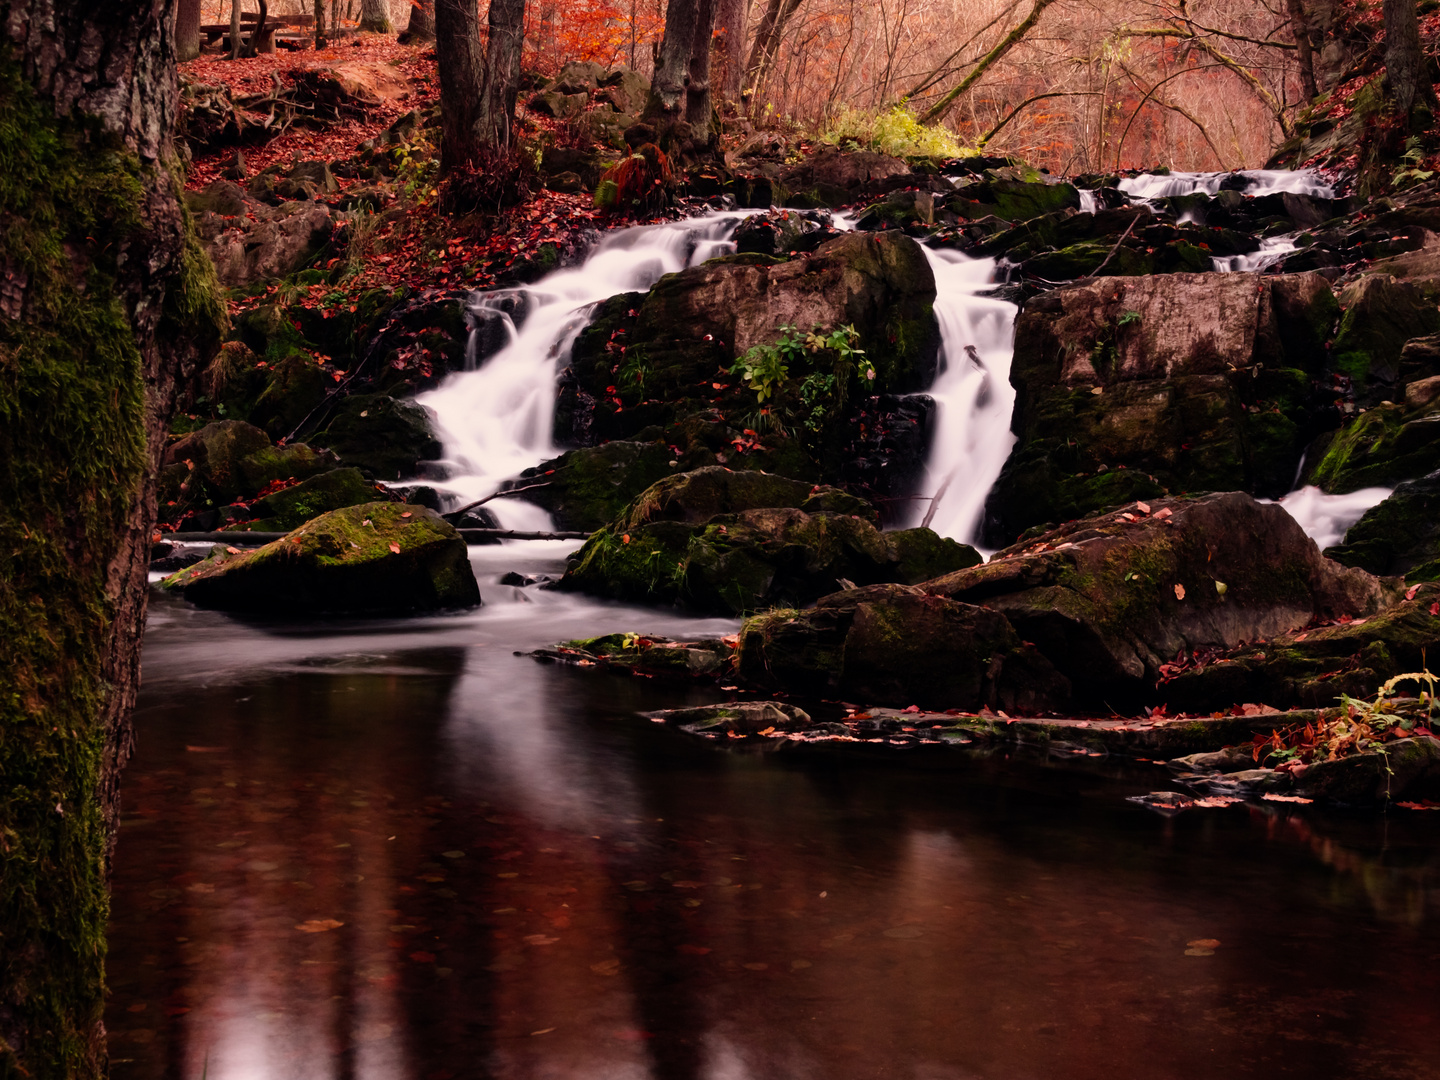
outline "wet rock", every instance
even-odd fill
[[[1333,346],[1333,362],[1336,369],[1352,378],[1358,389],[1362,403],[1368,404],[1391,395],[1399,382],[1402,351],[1409,340],[1440,332],[1440,313],[1415,285],[1398,280],[1387,274],[1373,274],[1364,276],[1341,291],[1338,299],[1344,310]]]
[[[414,474],[419,462],[439,458],[443,448],[432,430],[430,415],[424,407],[412,401],[402,401],[383,395],[353,395],[343,400],[323,431],[311,437],[313,443],[330,448],[347,464],[358,466],[381,479],[399,479]]]
[[[166,449],[161,467],[171,476],[180,478],[170,493],[172,499],[221,504],[253,496],[273,481],[287,479],[305,479],[333,469],[340,463],[335,455],[300,442],[277,448],[262,430],[241,421],[227,420],[212,423],[173,442]]]
[[[728,671],[731,665],[734,639],[704,638],[682,641],[656,636],[628,633],[616,633],[593,638],[562,642],[554,648],[538,650],[531,654],[538,658],[583,666],[595,666],[650,675],[716,677]]]
[[[733,235],[738,254],[757,254],[781,256],[814,250],[827,240],[833,239],[838,235],[832,227],[830,215],[824,212],[783,210],[764,215],[748,217],[738,225]]]
[[[1286,634],[1258,634],[1247,644],[1196,658],[1193,649],[1165,674],[1171,676],[1157,689],[1171,710],[1201,711],[1227,707],[1235,701],[1262,701],[1280,707],[1319,707],[1334,704],[1341,693],[1361,698],[1373,694],[1376,687],[1395,675],[1421,670],[1440,649],[1440,618],[1429,609],[1440,600],[1440,583],[1421,583],[1410,597],[1396,596],[1377,613],[1355,610],[1361,617],[1319,626],[1300,625]]]
[[[1440,400],[1432,400],[1418,409],[1411,409],[1407,404],[1383,403],[1366,411],[1350,420],[1337,430],[1324,434],[1313,443],[1306,455],[1306,482],[1316,485],[1331,493],[1344,493],[1372,486],[1388,487],[1430,473],[1440,459]]]
[[[798,164],[781,172],[781,178],[787,190],[808,193],[817,198],[816,206],[842,206],[860,199],[877,184],[909,177],[912,169],[904,160],[869,151],[848,151],[826,144]],[[826,196],[837,197],[841,200],[836,202]]]
[[[953,601],[905,585],[878,585],[830,594],[805,611],[778,610],[749,619],[741,631],[737,662],[738,676],[753,686],[884,705],[953,708],[999,707],[1012,710],[1037,710],[1062,707],[1069,697],[1069,684],[1035,648],[1023,642],[1003,615],[985,608]]]
[[[1384,744],[1384,752],[1356,754],[1332,761],[1319,762],[1294,772],[1294,791],[1298,794],[1319,801],[1354,806],[1372,806],[1400,800],[1440,799],[1440,740],[1428,737],[1391,740]]]
[[[1290,515],[1277,505],[1259,503],[1240,492],[1185,499],[1161,499],[1087,517],[998,552],[989,562],[924,584],[926,591],[965,602],[984,604],[1007,617],[1024,640],[1032,642],[1073,682],[1078,698],[1094,703],[1154,700],[1154,684],[1171,658],[1206,648],[1226,648],[1300,628],[1317,619],[1374,615],[1394,598],[1395,589],[1368,574],[1327,561]],[[1224,703],[1269,699],[1235,695]]]
[[[978,181],[961,188],[948,201],[947,206],[962,217],[971,219],[992,215],[1006,221],[1024,221],[1062,209],[1079,209],[1080,201],[1077,189],[1067,183],[1048,183],[996,177]]]
[[[1367,512],[1346,534],[1343,544],[1325,550],[1326,556],[1344,565],[1357,567],[1378,575],[1402,575],[1410,582],[1440,580],[1440,469],[1425,478],[1400,484],[1390,496]]]
[[[1167,491],[1246,490],[1274,498],[1289,489],[1304,446],[1312,434],[1312,384],[1324,359],[1323,345],[1336,309],[1327,281],[1315,274],[1264,277],[1212,273],[1100,279],[1051,291],[1028,302],[1018,318],[1011,380],[1019,395],[1012,426],[1019,440],[987,502],[987,542],[1005,544],[1031,525],[1071,519],[1129,499],[1155,497]]]
[[[365,478],[358,468],[341,468],[314,476],[295,485],[255,500],[248,505],[251,519],[242,528],[249,531],[268,532],[287,532],[324,513],[350,506],[374,502],[389,495],[386,491]]]
[[[209,558],[164,580],[162,586],[201,606],[237,611],[289,615],[326,613],[388,614],[470,607],[481,603],[464,542],[450,525],[431,511],[398,503],[370,503],[334,511],[316,518],[283,539],[251,551],[235,552],[219,547]]]
[[[334,223],[327,206],[309,201],[285,202],[273,207],[254,200],[229,181],[216,181],[202,192],[187,196],[199,237],[215,265],[221,285],[242,286],[286,276],[306,266],[333,233]]]
[[[626,600],[685,604],[703,610],[738,614],[779,603],[804,603],[834,590],[839,584],[921,580],[939,569],[971,565],[980,559],[974,550],[921,529],[886,535],[875,528],[873,510],[837,489],[816,487],[759,472],[735,472],[716,467],[680,475],[654,485],[608,527],[595,533],[571,562],[561,587]]]
[[[885,199],[866,208],[855,220],[855,227],[864,230],[891,228],[908,228],[922,230],[935,224],[935,199],[928,191],[898,191],[890,194]]]
[[[526,103],[532,111],[558,119],[569,119],[579,116],[584,110],[589,100],[588,93],[564,93],[552,90],[534,94]]]
[[[708,407],[712,382],[752,346],[773,343],[781,326],[792,325],[804,331],[853,325],[877,375],[868,385],[872,394],[923,390],[935,376],[940,332],[933,313],[934,276],[919,245],[905,235],[851,233],[822,244],[809,258],[780,262],[756,254],[713,260],[661,279],[647,295],[624,294],[602,304],[593,323],[576,340],[569,369],[563,374],[556,416],[556,438],[563,443],[597,443],[609,439],[631,439],[651,424],[663,425]],[[643,379],[643,400],[620,401],[624,394],[639,395],[625,384],[631,373]]]
[[[609,102],[618,113],[639,114],[645,107],[650,89],[650,82],[643,75],[626,68],[616,68],[605,74],[600,81],[600,88],[595,96],[595,100]]]
[[[662,711],[649,715],[692,734],[733,734],[743,736],[803,730],[813,727],[813,722],[809,714],[797,707],[787,703],[768,701],[735,701],[726,703]]]
[[[521,473],[513,485],[517,487],[547,486],[524,492],[520,497],[548,510],[558,530],[593,531],[602,528],[651,485],[674,474],[672,450],[664,444],[626,441],[614,441],[599,446],[574,450]]]

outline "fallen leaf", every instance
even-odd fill
[[[1314,802],[1314,799],[1296,796],[1289,796],[1270,793],[1266,793],[1262,795],[1262,799],[1268,801],[1289,803],[1310,804]]]
[[[390,551],[394,554],[399,554],[401,549],[399,543],[392,540],[388,545]]]
[[[630,534],[624,534],[622,537],[622,542],[627,545],[631,542],[631,538]]]
[[[1224,597],[1228,590],[1228,585],[1224,582],[1216,580],[1214,583],[1217,594]]]
[[[1155,513],[1154,517],[1158,520],[1170,517],[1173,512],[1170,508],[1166,507]]]
[[[318,919],[306,921],[296,925],[295,929],[308,933],[322,933],[343,926],[343,922],[332,919]]]
[[[1182,584],[1176,584],[1173,588],[1175,596],[1177,600],[1184,600],[1186,595],[1186,590]]]
[[[1140,512],[1148,515],[1151,511],[1150,506],[1144,502],[1137,502],[1136,506]]]
[[[399,516],[403,519],[407,519],[412,516],[412,512],[404,512]]]
[[[1419,590],[1419,585],[1417,584],[1412,586],[1405,592],[1405,600],[1413,600]]]

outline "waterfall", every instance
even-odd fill
[[[1009,379],[1017,305],[979,294],[989,288],[995,267],[994,259],[972,259],[951,251],[925,249],[935,277],[937,294],[934,307],[942,338],[939,372],[929,392],[937,404],[935,431],[920,492],[932,494],[934,500],[918,502],[912,525],[926,521],[938,533],[967,543],[976,537],[982,523],[985,500],[1015,442],[1009,425],[1016,395]]]
[[[1200,193],[1215,195],[1232,176],[1241,179],[1230,181],[1235,190],[1252,197],[1278,193],[1294,193],[1325,199],[1334,198],[1334,190],[1312,170],[1245,170],[1236,172],[1144,174],[1119,180],[1117,187],[1137,201],[1147,202],[1158,199]]]
[[[676,223],[619,230],[606,236],[581,266],[555,271],[531,287],[472,294],[467,303],[473,317],[503,321],[509,342],[483,363],[451,376],[443,385],[416,398],[434,414],[449,477],[437,487],[467,502],[492,493],[506,480],[556,454],[552,433],[557,378],[576,336],[588,324],[596,304],[621,292],[648,290],[660,277],[735,250],[729,237],[745,212],[717,213]],[[489,505],[508,528],[548,528],[548,514],[518,500],[499,500]]]

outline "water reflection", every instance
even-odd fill
[[[1240,808],[1163,820],[1122,800],[1163,781],[1144,766],[1109,766],[1110,775],[996,756],[945,768],[828,754],[723,752],[635,718],[638,708],[700,700],[714,691],[544,667],[513,651],[571,633],[685,622],[562,598],[505,603],[497,592],[489,610],[454,620],[275,632],[174,606],[160,611],[146,657],[147,680],[116,868],[109,1021],[116,1078],[445,1080],[458,1077],[695,1080],[846,1077],[965,1078],[1437,1075],[1440,952],[1432,933],[1438,845],[1425,814],[1387,821]]]

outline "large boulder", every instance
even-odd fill
[[[480,596],[464,543],[457,531],[431,510],[397,503],[366,503],[322,515],[278,541],[247,552],[218,547],[211,557],[164,580],[163,588],[179,592],[198,605],[226,610],[289,615],[325,613],[388,614],[470,607],[480,604]]]
[[[329,239],[335,227],[328,206],[308,200],[294,200],[273,207],[255,200],[229,181],[216,181],[201,193],[186,193],[198,235],[216,268],[218,278],[222,285],[239,287],[284,277],[306,266]]]
[[[1429,474],[1440,459],[1440,399],[1417,396],[1418,405],[1386,402],[1360,413],[1339,429],[1326,433],[1317,439],[1306,455],[1306,481],[1332,493],[1346,493],[1366,487],[1392,485]]]
[[[249,509],[253,519],[238,527],[244,530],[262,532],[287,532],[320,515],[335,510],[387,498],[387,491],[363,476],[360,470],[352,467],[330,470],[250,502]]]
[[[558,442],[589,444],[612,439],[631,439],[650,424],[665,424],[707,405],[717,373],[753,409],[755,393],[741,389],[723,373],[752,346],[774,343],[787,325],[805,334],[818,326],[828,331],[851,325],[875,375],[867,384],[870,394],[922,391],[933,380],[938,359],[939,329],[934,315],[935,281],[924,252],[908,235],[850,233],[823,244],[808,257],[782,261],[755,253],[713,260],[661,279],[647,295],[622,294],[601,305],[592,324],[577,339],[562,383],[556,418]],[[634,385],[643,385],[643,400],[622,400]]]
[[[976,551],[922,529],[883,534],[870,519],[868,507],[837,489],[811,486],[762,473],[710,468],[674,477],[654,485],[608,527],[595,533],[572,561],[560,586],[569,589],[625,600],[686,604],[697,609],[740,614],[779,604],[808,603],[846,582],[865,584],[902,581],[912,583],[980,561]]]
[[[984,607],[954,601],[905,585],[875,585],[826,595],[807,611],[779,610],[749,618],[741,632],[737,658],[738,676],[751,686],[854,701],[867,704],[944,709],[998,708],[1028,712],[1062,707],[1068,702],[1069,684],[1034,647],[1022,641],[1004,615]]]
[[[1440,469],[1423,478],[1400,484],[1389,497],[1369,510],[1346,534],[1342,544],[1325,550],[1326,556],[1344,565],[1358,567],[1378,575],[1401,575],[1411,582],[1440,580]]]
[[[591,531],[602,528],[617,517],[641,492],[675,472],[671,448],[661,443],[614,441],[595,447],[577,449],[522,472],[512,486],[531,489],[523,492],[523,498],[542,507],[550,513],[557,529]]]
[[[794,194],[789,205],[812,207],[838,207],[857,201],[881,187],[903,181],[911,175],[911,168],[904,160],[871,151],[845,150],[826,143],[799,163],[776,172],[785,190]],[[736,157],[746,159],[746,145]]]
[[[1340,290],[1339,299],[1344,311],[1333,345],[1333,361],[1335,368],[1353,379],[1362,402],[1377,401],[1393,391],[1399,381],[1402,351],[1408,340],[1440,332],[1440,312],[1415,284],[1399,280],[1388,274],[1369,274]]]
[[[1310,432],[1309,399],[1324,356],[1323,346],[1337,307],[1327,282],[1318,274],[1268,276],[1210,273],[1098,279],[1048,292],[1028,302],[1018,317],[1011,381],[1018,391],[1012,427],[1019,439],[987,503],[987,540],[1003,545],[1031,526],[1072,519],[1128,499],[1156,497],[1171,491],[1244,490],[1273,497],[1288,491]]]
[[[1032,642],[1073,682],[1077,696],[1095,704],[1148,700],[1165,664],[1199,650],[1228,648],[1302,627],[1317,619],[1373,616],[1396,596],[1395,585],[1327,560],[1285,509],[1233,492],[1188,499],[1165,498],[1091,516],[1000,551],[989,562],[925,583],[926,591],[969,603],[984,604],[1007,617],[1024,640]]]
[[[1188,655],[1167,670],[1159,692],[1173,710],[1200,711],[1227,707],[1236,702],[1260,702],[1279,708],[1333,706],[1343,693],[1358,698],[1372,697],[1380,685],[1396,675],[1419,671],[1440,651],[1440,585],[1432,582],[1413,587],[1376,614],[1315,626],[1301,625],[1282,635],[1257,634],[1245,644],[1219,653]]]
[[[323,430],[312,437],[312,442],[332,449],[347,464],[358,466],[380,479],[391,480],[414,475],[418,462],[437,459],[444,448],[434,433],[429,410],[413,401],[396,399],[383,395],[352,395],[341,402]]]
[[[184,496],[191,501],[208,501],[217,505],[252,496],[276,480],[306,479],[336,468],[339,462],[334,454],[299,443],[275,447],[263,430],[242,421],[225,420],[211,423],[168,444],[162,462],[162,469],[183,477]]]

